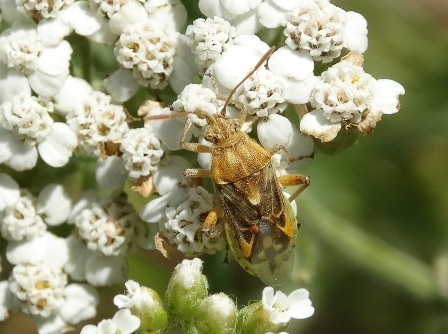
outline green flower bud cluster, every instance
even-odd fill
[[[140,328],[136,332],[137,334],[150,333],[174,333],[203,334],[264,334],[269,332],[276,333],[281,332],[287,325],[289,321],[283,322],[273,321],[272,312],[264,306],[261,300],[248,305],[239,310],[233,300],[223,292],[209,295],[207,278],[202,273],[202,261],[196,258],[192,260],[185,260],[175,268],[167,288],[165,304],[163,304],[158,294],[150,288],[138,287],[150,295],[151,303],[136,303],[130,308],[132,313],[140,318],[141,322]]]

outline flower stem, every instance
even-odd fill
[[[335,215],[317,200],[310,192],[301,199],[299,212],[306,218],[301,221],[307,221],[306,228],[312,231],[317,237],[333,247],[352,261],[365,268],[399,285],[414,295],[424,299],[431,299],[437,297],[438,293],[436,287],[434,273],[431,267],[418,259],[388,244],[382,240],[363,231],[351,222]]]

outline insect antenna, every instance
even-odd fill
[[[168,119],[181,117],[185,117],[189,114],[194,114],[204,118],[208,121],[206,122],[209,123],[213,122],[213,118],[210,117],[210,115],[204,112],[197,111],[191,112],[193,111],[189,111],[187,112],[181,112],[173,114],[166,114],[150,115],[145,117],[145,120],[164,120]]]
[[[230,102],[233,95],[236,91],[244,82],[246,80],[268,59],[274,51],[276,47],[271,47],[262,57],[257,63],[251,71],[235,86],[229,94],[222,109],[221,110],[221,115],[225,117],[225,112],[226,108]]]

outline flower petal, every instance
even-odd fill
[[[45,216],[45,222],[49,225],[53,226],[58,225],[66,221],[69,215],[72,206],[72,202],[65,191],[62,185],[56,184],[49,184],[40,192],[37,200],[39,207],[43,209]]]
[[[36,165],[38,154],[36,147],[20,140],[18,136],[12,135],[9,144],[13,153],[13,154],[8,161],[4,163],[17,171],[22,171],[32,169]]]
[[[350,50],[360,53],[364,53],[367,49],[368,43],[367,32],[368,34],[367,25],[367,21],[361,14],[351,11],[346,12],[347,17],[347,21],[346,26],[344,30],[344,46]]]
[[[336,137],[338,132],[341,128],[341,123],[333,123],[326,119],[321,112],[317,110],[314,110],[304,115],[300,122],[300,131],[304,133],[315,137],[319,139],[323,142],[326,142],[330,141]]]
[[[105,159],[98,158],[97,162],[96,175],[96,179],[98,184],[106,188],[115,190],[122,189],[125,182],[128,174],[124,167],[123,161],[120,157],[116,156],[110,156]]]
[[[131,98],[137,91],[139,87],[138,81],[134,77],[130,71],[122,69],[119,69],[115,71],[102,82],[107,91],[113,98],[116,102],[124,102]]]
[[[39,153],[42,159],[49,165],[53,167],[62,167],[68,162],[72,154],[78,143],[77,137],[67,124],[60,122],[56,122],[51,125],[52,131],[45,139],[38,144]]]
[[[397,112],[399,108],[399,100],[398,102],[399,95],[405,94],[405,90],[402,85],[395,81],[387,79],[380,79],[376,81],[375,90],[373,94],[372,109],[376,111],[380,111],[384,114],[392,114]]]
[[[257,132],[258,138],[262,146],[268,149],[273,147],[278,144],[282,145],[286,147],[290,143],[293,132],[293,127],[291,122],[285,117],[277,114],[273,114],[258,123],[257,128]]]
[[[64,290],[65,302],[59,311],[59,315],[69,324],[76,324],[87,319],[94,317],[96,314],[96,307],[99,301],[99,296],[96,290],[92,286],[85,284],[69,284]]]
[[[106,256],[101,254],[93,253],[86,263],[86,281],[94,286],[110,286],[116,284],[122,284],[126,280],[127,272],[127,262],[125,256]]]
[[[0,172],[0,211],[4,210],[8,206],[12,206],[19,200],[20,194],[20,190],[18,185],[16,181],[8,175]]]
[[[268,61],[268,66],[271,71],[282,76],[286,78],[297,80],[303,80],[309,77],[313,74],[314,68],[314,62],[309,53],[310,52],[293,50],[286,46],[284,46],[277,50],[273,53]]]

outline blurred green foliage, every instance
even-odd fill
[[[369,47],[365,55],[365,70],[377,78],[389,78],[399,82],[406,88],[406,94],[400,98],[401,110],[396,115],[385,115],[369,138],[360,138],[354,146],[335,156],[322,155],[317,152],[317,157],[304,168],[303,172],[311,176],[312,184],[301,197],[303,209],[303,234],[312,239],[316,249],[315,262],[309,287],[316,314],[301,326],[300,333],[448,333],[448,305],[446,300],[448,277],[445,270],[448,226],[448,27],[431,15],[423,3],[411,0],[385,1],[364,1],[343,0],[332,2],[345,9],[359,12],[367,19],[369,30]],[[331,224],[339,225],[341,217],[349,228],[341,233],[329,231]],[[447,7],[441,0],[439,8]],[[297,333],[298,329],[293,328],[289,333]]]

